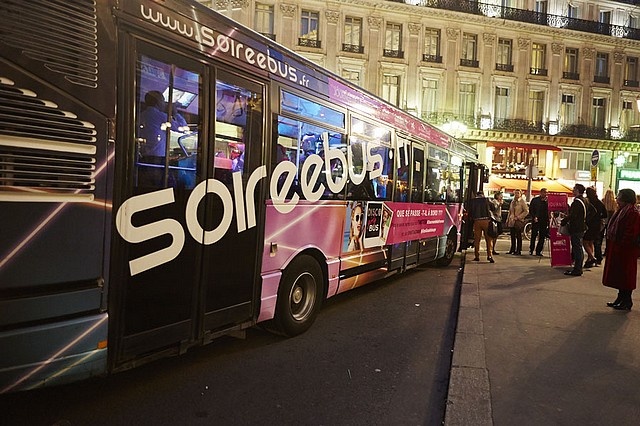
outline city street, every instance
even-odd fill
[[[380,425],[401,424],[440,425],[443,419],[458,302],[458,270],[461,264],[461,254],[457,255],[447,268],[421,267],[404,274],[337,296],[326,303],[313,327],[307,333],[292,339],[285,339],[257,329],[250,329],[245,340],[224,338],[179,357],[161,360],[113,376],[59,387],[0,396],[0,425],[165,425],[200,424],[235,425],[258,424],[317,425]]]

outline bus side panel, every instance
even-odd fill
[[[66,383],[102,374],[106,371],[107,355],[106,347],[97,347],[96,341],[103,340],[107,332],[107,313],[92,316],[14,330],[0,332],[0,345],[3,349],[0,359],[0,393],[30,389],[47,385]]]
[[[0,219],[4,225],[0,231],[0,306],[20,306],[21,316],[10,316],[10,310],[0,310],[2,329],[0,336],[0,365],[9,370],[25,368],[29,371],[29,383],[44,384],[44,378],[55,371],[61,380],[74,380],[64,376],[80,371],[89,374],[104,373],[105,365],[86,355],[91,352],[102,353],[107,337],[107,322],[89,332],[94,323],[90,316],[100,315],[106,308],[105,253],[108,253],[111,202],[108,188],[112,159],[108,148],[109,128],[108,119],[76,98],[76,91],[65,93],[49,81],[33,77],[32,73],[39,68],[26,69],[17,64],[28,60],[12,53],[12,48],[0,43],[0,103],[5,108],[22,113],[7,115],[0,123]],[[20,353],[39,354],[39,359],[12,362],[7,348],[13,348]],[[21,388],[3,380],[10,377],[3,373],[0,377],[0,392],[4,389],[17,390]],[[93,97],[114,101],[106,89]],[[81,336],[90,349],[72,344]],[[46,326],[47,332],[33,333],[33,327]],[[58,346],[42,339],[43,335],[56,339]],[[66,359],[75,358],[73,369],[66,366]],[[74,317],[79,323],[69,328],[67,321]],[[79,298],[78,293],[90,292],[91,298]],[[49,366],[33,369],[33,365]],[[50,350],[55,347],[66,350]]]
[[[277,210],[272,201],[268,200],[266,209],[265,234],[262,264],[262,275],[263,279],[262,300],[273,299],[277,294],[277,285],[273,284],[275,280],[279,280],[279,275],[273,276],[283,270],[294,257],[303,250],[312,249],[318,250],[324,256],[326,264],[320,266],[324,267],[328,264],[335,264],[339,258],[343,237],[343,232],[345,213],[345,203],[325,202],[320,201],[315,203],[299,202],[290,213],[282,213]],[[328,275],[329,284],[329,297],[335,294],[335,282],[338,277],[335,271]],[[334,271],[336,267],[328,269]]]

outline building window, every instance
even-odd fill
[[[301,23],[299,43],[300,46],[304,46],[320,48],[321,47],[319,37],[319,13],[305,10],[302,10],[301,15]]]
[[[620,119],[620,128],[625,132],[629,131],[632,126],[637,127],[638,124],[640,124],[640,113],[637,109],[635,100],[631,101],[626,99],[622,104],[622,113]]]
[[[509,106],[509,89],[502,87],[496,87],[495,95],[494,120],[499,121],[504,120],[508,118]]]
[[[360,86],[361,84],[361,75],[360,71],[351,69],[342,69],[341,72],[341,77],[342,77],[352,83]]]
[[[433,117],[433,115],[437,113],[438,99],[438,81],[433,79],[422,79],[422,106],[423,118],[428,120]]]
[[[567,17],[577,19],[579,18],[579,10],[577,6],[570,4],[568,4],[567,7]]]
[[[460,83],[459,100],[459,113],[466,125],[467,124],[474,124],[475,111],[476,97],[476,85],[472,83]]]
[[[544,107],[545,95],[544,91],[540,90],[530,90],[529,92],[528,115],[528,119],[538,130],[542,130],[542,125],[544,114]]]
[[[575,80],[579,80],[578,65],[578,54],[579,52],[577,48],[566,48],[564,62],[563,74],[563,78],[568,79]]]
[[[624,85],[631,87],[639,87],[638,76],[638,57],[627,57],[626,59],[624,73]]]
[[[343,51],[358,53],[364,53],[364,48],[362,45],[362,19],[355,17],[345,17],[344,28],[344,32]]]
[[[611,11],[600,11],[599,13],[599,17],[598,22],[605,24],[610,24],[611,22]]]
[[[381,94],[383,99],[392,104],[399,107],[400,95],[400,76],[391,74],[384,74],[383,77]]]
[[[385,46],[383,54],[386,57],[403,58],[402,45],[402,24],[391,23],[387,23],[385,31]]]
[[[427,28],[425,31],[425,44],[423,56],[423,61],[441,63],[443,58],[440,55],[440,47],[441,33],[439,29]]]
[[[640,20],[637,16],[633,15],[630,14],[628,17],[628,25],[626,25],[630,28],[638,29],[640,25]]]
[[[561,99],[560,118],[560,128],[561,128],[575,124],[576,120],[576,112],[575,95],[571,94],[563,94]]]
[[[546,45],[538,43],[532,43],[532,54],[531,61],[530,74],[535,75],[540,75],[547,76],[546,61]]]
[[[560,160],[566,163],[568,169],[584,171],[590,170],[591,164],[591,152],[571,151],[562,151]]]
[[[542,14],[546,14],[547,12],[547,1],[545,0],[536,0],[535,3],[535,12]]]
[[[592,126],[600,129],[604,129],[605,125],[606,105],[606,99],[599,97],[593,98],[592,111]]]
[[[513,72],[512,55],[512,40],[508,39],[498,38],[496,70],[502,71],[506,71]]]
[[[596,56],[594,81],[598,83],[602,83],[609,84],[609,53],[597,52]]]
[[[272,5],[269,5],[260,3],[256,3],[255,8],[255,30],[260,33],[274,40],[275,40],[274,27],[274,9]]]
[[[460,63],[460,65],[473,67],[477,67],[479,66],[477,58],[477,35],[469,33],[463,33],[462,56]]]

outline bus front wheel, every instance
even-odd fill
[[[279,288],[274,323],[276,331],[290,337],[298,335],[310,328],[316,318],[322,303],[324,284],[322,271],[318,263],[312,256],[302,255],[294,260],[284,271]]]
[[[455,232],[450,232],[447,237],[445,251],[444,256],[436,260],[436,264],[439,266],[448,266],[452,261],[456,250],[457,236]]]

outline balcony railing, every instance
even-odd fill
[[[424,7],[448,10],[502,19],[548,26],[558,28],[564,28],[579,31],[635,40],[640,40],[640,29],[585,20],[521,9],[512,8],[469,0],[388,0],[399,3],[404,3]],[[626,0],[621,3],[635,4],[634,0]]]
[[[477,60],[460,58],[460,65],[462,66],[478,68],[479,66],[479,61]]]
[[[343,43],[342,46],[342,51],[346,52],[357,53],[364,53],[364,46],[348,44]]]
[[[563,79],[574,80],[579,80],[580,78],[579,73],[573,72],[563,72]]]
[[[442,56],[438,55],[433,55],[423,54],[422,60],[425,62],[440,63],[442,63]]]
[[[610,77],[606,76],[594,76],[594,82],[596,83],[609,84],[610,82]]]
[[[276,36],[275,34],[267,33],[260,33],[264,36],[274,41],[276,41]]]
[[[624,80],[624,86],[629,87],[640,87],[640,82],[637,80]]]
[[[404,52],[400,50],[386,49],[383,50],[383,55],[384,57],[397,58],[402,59],[404,56]]]
[[[513,72],[514,70],[514,65],[510,64],[504,64],[496,63],[496,70],[498,71]]]
[[[548,75],[548,71],[547,69],[537,68],[530,68],[530,74],[533,75],[547,76]]]
[[[611,129],[581,124],[576,124],[572,125],[564,125],[556,135],[589,139],[620,140],[635,142],[640,142],[640,125],[631,127],[621,132],[616,132],[612,135]],[[534,121],[523,119],[494,119],[489,129],[484,128],[482,129],[528,134],[532,134],[549,135],[549,122]],[[446,123],[456,121],[464,124],[470,129],[480,129],[481,118],[473,116],[462,116],[451,113],[422,113],[421,118],[431,124],[437,126],[441,126]]]
[[[321,42],[322,41],[313,39],[305,38],[299,38],[298,41],[298,45],[300,46],[317,48],[321,48]]]

